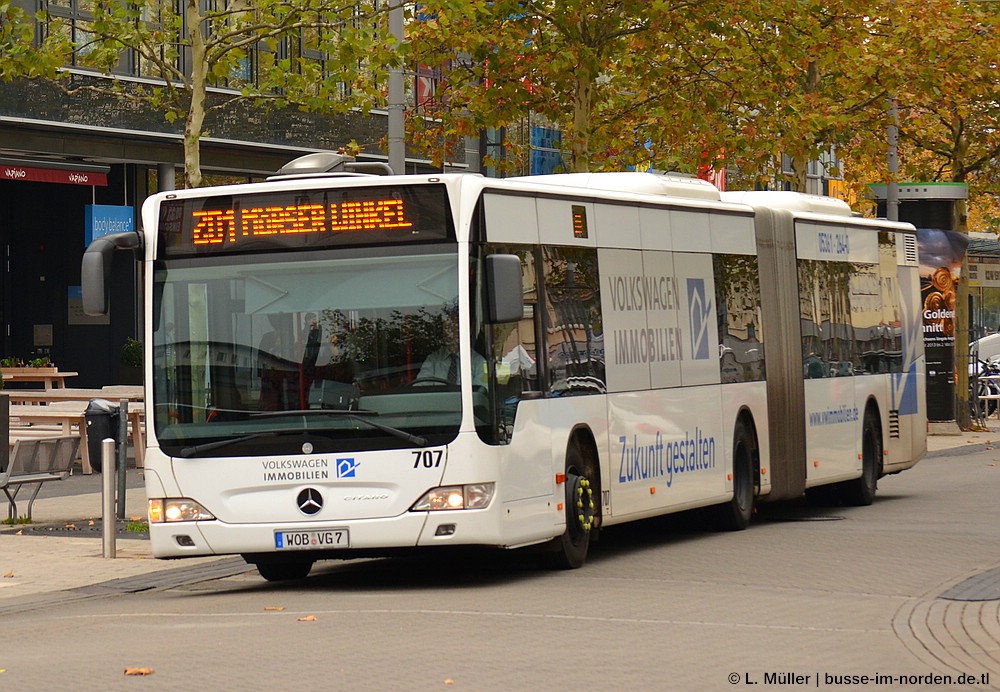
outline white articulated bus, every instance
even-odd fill
[[[791,193],[722,193],[703,181],[644,173],[572,174],[496,180],[473,175],[383,176],[303,173],[277,176],[268,182],[157,193],[142,205],[142,231],[96,239],[83,259],[84,309],[93,314],[107,311],[106,274],[113,249],[133,248],[144,263],[147,443],[145,477],[153,555],[162,559],[239,553],[268,580],[304,577],[315,561],[454,546],[541,547],[540,553],[561,567],[580,567],[600,527],[710,505],[722,527],[746,528],[755,502],[810,496],[860,505],[872,503],[878,477],[912,467],[926,451],[925,378],[916,239],[912,225],[854,217],[843,202]]]

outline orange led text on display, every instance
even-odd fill
[[[573,233],[575,238],[588,238],[588,232],[586,212],[586,207],[582,205],[572,205],[571,209],[572,215],[572,223]]]
[[[261,237],[280,234],[369,231],[412,228],[413,224],[405,218],[404,201],[397,199],[378,199],[380,200],[346,201],[338,203],[256,207],[241,211],[238,218],[235,209],[192,211],[196,224],[192,232],[192,245],[217,245],[225,242],[236,243],[242,238]]]

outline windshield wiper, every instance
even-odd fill
[[[364,423],[374,428],[389,434],[400,438],[422,447],[428,445],[428,440],[422,436],[414,435],[403,430],[372,421],[357,413],[352,411],[343,411],[340,415],[345,415],[353,420]],[[374,412],[369,412],[365,415],[378,415]]]
[[[346,417],[352,420],[366,424],[371,427],[419,446],[425,446],[429,443],[427,439],[421,436],[412,434],[404,430],[369,420],[368,417],[379,415],[378,412],[364,409],[354,410],[328,409],[308,409],[304,410],[290,410],[256,413],[254,417],[324,416],[341,417]]]
[[[280,433],[273,431],[268,431],[245,435],[240,437],[218,440],[193,446],[182,448],[179,455],[184,459],[203,452],[221,448],[229,445],[260,438],[274,436]],[[303,431],[292,431],[298,433]]]

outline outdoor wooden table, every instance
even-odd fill
[[[81,440],[80,451],[83,474],[88,475],[93,472],[90,461],[85,420],[87,402],[82,401],[59,402],[44,406],[32,405],[9,405],[9,420],[29,425],[44,424],[59,426],[62,435],[73,435],[75,429]],[[130,403],[128,407],[128,416],[131,427],[137,468],[142,468],[143,464],[145,446],[143,429],[144,415],[144,405],[140,403]],[[11,425],[11,437],[15,437],[22,428]]]
[[[65,378],[77,376],[78,372],[62,372],[52,368],[1,368],[0,372],[5,383],[41,383],[45,389],[65,388]]]
[[[139,385],[116,385],[100,389],[94,388],[61,388],[40,390],[36,389],[14,390],[3,390],[8,396],[11,404],[26,404],[45,405],[59,402],[74,401],[89,401],[93,399],[103,399],[116,403],[122,399],[127,399],[132,402],[141,402],[144,396],[143,387]]]

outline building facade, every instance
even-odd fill
[[[119,381],[119,353],[127,338],[140,335],[142,302],[135,265],[123,259],[115,265],[112,278],[113,298],[109,320],[84,316],[80,303],[80,264],[87,241],[94,235],[123,228],[127,217],[137,227],[142,200],[159,189],[172,189],[183,172],[182,123],[168,124],[162,113],[104,94],[84,91],[73,94],[43,81],[23,80],[0,84],[0,243],[5,261],[0,265],[0,317],[4,326],[0,342],[0,358],[30,359],[47,355],[62,370],[78,372],[74,386],[97,386]],[[235,105],[209,118],[201,144],[202,170],[207,183],[239,182],[264,178],[292,159],[310,152],[336,150],[352,141],[369,144],[359,160],[387,160],[378,143],[384,140],[387,120],[384,110],[328,118],[295,110],[265,111],[244,105]],[[73,71],[74,86],[106,79],[92,73]],[[407,160],[407,172],[432,171],[423,161]]]

